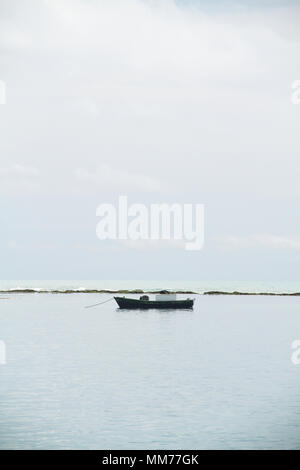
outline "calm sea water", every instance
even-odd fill
[[[113,301],[93,309],[83,307],[110,297],[105,295],[81,294],[9,294],[0,303],[0,339],[6,343],[7,365],[0,365],[0,449],[7,449],[223,449],[300,449],[300,367],[291,362],[291,343],[300,337],[300,297],[223,297],[197,296],[194,311],[119,311]]]

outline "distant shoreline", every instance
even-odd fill
[[[0,295],[5,294],[39,294],[37,293],[46,294],[78,294],[82,293],[87,294],[156,294],[161,293],[161,290],[147,290],[135,289],[131,290],[125,289],[116,290],[106,289],[42,289],[27,288],[1,290]],[[289,293],[285,292],[280,292],[276,293],[272,292],[252,292],[230,291],[220,291],[216,290],[200,293],[188,290],[168,290],[169,293],[179,294],[206,295],[212,295],[251,296],[300,296],[300,292]]]
[[[300,296],[300,292],[291,293],[287,293],[281,292],[283,293],[263,292],[245,292],[235,291],[231,292],[221,291],[207,291],[209,292],[204,292],[203,295],[234,295],[239,296],[237,295],[256,296],[254,295],[263,296]]]

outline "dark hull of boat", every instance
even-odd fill
[[[170,301],[155,301],[147,300],[131,299],[123,297],[114,297],[120,309],[192,309],[194,301],[193,299],[178,300]]]

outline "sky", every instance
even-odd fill
[[[0,0],[0,79],[6,85],[6,104],[0,104],[0,262],[2,279],[138,279],[244,280],[298,281],[300,260],[300,184],[299,142],[300,106],[292,103],[293,82],[300,79],[300,6],[297,1],[226,1],[214,2],[190,0]],[[119,195],[127,195],[129,203],[192,203],[205,205],[205,242],[202,251],[188,252],[178,243],[117,240],[99,240],[96,235],[96,210],[100,203],[117,203]]]

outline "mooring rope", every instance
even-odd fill
[[[85,306],[85,308],[89,308],[104,304],[105,303],[110,302],[108,301],[114,300],[114,297],[111,297],[111,298],[102,302],[87,306]]]

